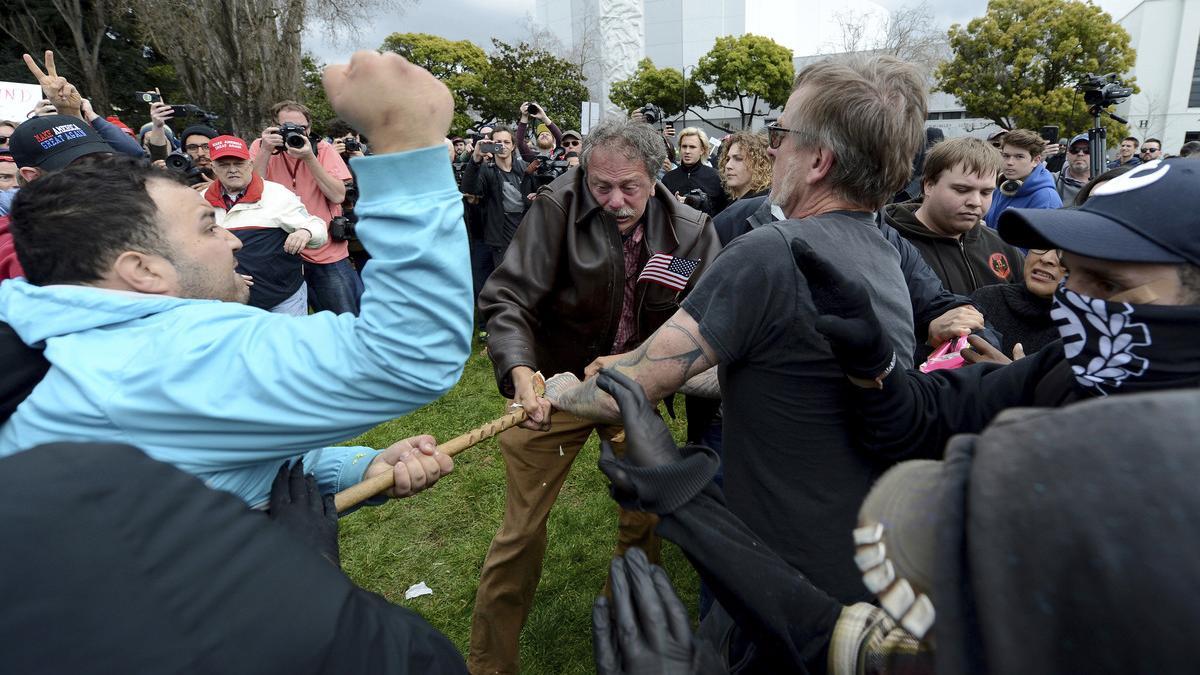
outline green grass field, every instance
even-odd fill
[[[457,456],[454,471],[425,493],[374,508],[364,508],[341,520],[341,556],[343,568],[361,586],[420,613],[456,643],[465,656],[468,645],[471,615],[480,567],[504,513],[505,471],[498,444],[492,439]],[[548,522],[549,544],[533,610],[522,633],[521,652],[522,672],[532,674],[593,673],[590,608],[604,581],[615,542],[617,508],[608,493],[607,480],[597,468],[598,444],[594,435],[576,460]],[[377,427],[352,443],[380,447],[409,436],[427,432],[445,441],[504,413],[504,401],[496,389],[490,362],[477,348],[460,381],[448,395],[408,416]],[[698,584],[695,572],[677,548],[664,542],[665,568],[694,617]],[[406,601],[403,594],[410,585],[425,581],[435,594]],[[678,440],[683,436],[682,419],[671,424]]]

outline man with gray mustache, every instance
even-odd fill
[[[606,440],[618,434],[621,427],[598,424],[551,408],[550,403],[534,390],[533,375],[569,372],[584,378],[611,356],[633,349],[669,319],[721,248],[709,216],[682,204],[655,178],[665,158],[665,148],[655,129],[640,121],[610,119],[593,128],[584,142],[580,166],[569,170],[540,192],[518,228],[502,262],[481,291],[477,305],[489,329],[488,348],[501,394],[529,412],[525,424],[499,435],[507,472],[507,500],[503,524],[494,538],[480,576],[473,619],[468,667],[472,673],[518,673],[518,635],[530,610],[546,550],[546,520],[574,458],[595,429]],[[656,561],[660,542],[652,532],[657,519],[641,512],[620,512],[617,552],[637,545]],[[619,454],[624,444],[612,443]]]

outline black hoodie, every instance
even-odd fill
[[[952,293],[969,295],[982,286],[994,284],[1023,282],[1023,256],[1019,250],[1003,241],[995,231],[980,223],[957,239],[933,232],[918,220],[915,214],[920,205],[919,200],[907,203],[887,205],[884,209],[885,221],[897,230],[901,236],[910,241],[941,280],[944,287]]]

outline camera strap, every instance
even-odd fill
[[[297,187],[297,176],[300,163],[304,160],[298,159],[296,161],[294,167],[288,157],[284,153],[281,157],[287,171],[291,178],[291,185],[294,191]]]

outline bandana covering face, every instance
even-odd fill
[[[1200,350],[1196,346],[1196,335],[1200,333],[1200,306],[1140,305],[1095,299],[1069,290],[1063,284],[1055,293],[1051,315],[1062,339],[1066,358],[1071,365],[1076,383],[1090,396],[1106,396],[1119,390],[1124,393],[1192,386],[1200,379]]]

